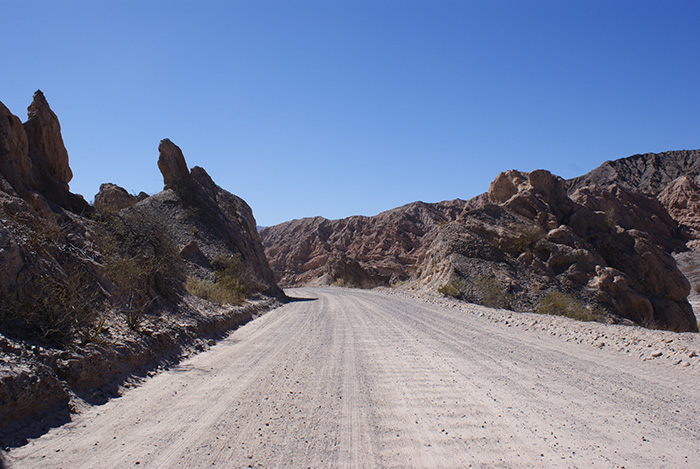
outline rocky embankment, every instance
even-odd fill
[[[172,310],[161,311],[159,315],[145,318],[137,334],[116,316],[109,316],[102,326],[99,339],[84,345],[63,349],[40,344],[33,344],[0,334],[0,421],[5,424],[0,429],[0,446],[20,446],[29,438],[41,435],[53,426],[60,425],[70,420],[70,413],[80,413],[86,406],[103,404],[109,398],[118,396],[122,388],[138,383],[142,377],[149,376],[178,362],[189,355],[205,350],[231,331],[281,304],[278,300],[268,297],[252,298],[243,306],[220,306],[193,296],[188,296]]]
[[[0,265],[0,429],[6,437],[18,437],[18,423],[47,411],[79,409],[82,404],[99,402],[103,392],[112,390],[137,370],[152,369],[202,345],[279,303],[284,297],[265,258],[252,211],[243,200],[217,186],[201,167],[189,170],[180,149],[167,139],[160,142],[158,164],[164,179],[164,190],[158,194],[134,196],[113,183],[103,184],[93,206],[70,190],[71,171],[58,120],[41,91],[36,91],[24,124],[0,102]],[[252,299],[239,306],[220,303],[242,303],[246,296]]]

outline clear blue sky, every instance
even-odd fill
[[[691,0],[507,0],[457,1],[425,0],[144,1],[0,0],[1,35],[3,44],[0,100],[24,121],[34,91],[41,88],[60,120],[74,175],[70,189],[92,200],[102,182],[114,182],[133,192],[162,190],[162,179],[156,164],[159,139],[169,138],[182,148],[189,165],[203,166],[220,186],[245,199],[252,207],[259,224],[270,225],[294,218],[319,215],[331,218],[372,214],[417,200],[429,202],[476,196],[503,170],[545,168],[566,178],[583,174],[607,160],[647,152],[700,148],[700,2]]]

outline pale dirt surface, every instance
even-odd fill
[[[11,467],[79,468],[84,467],[361,467],[700,467],[700,374],[696,365],[677,366],[668,360],[646,360],[610,346],[599,346],[538,328],[530,317],[466,305],[437,304],[384,293],[331,288],[288,290],[289,295],[317,300],[293,302],[247,324],[215,346],[104,405],[88,409],[74,421],[6,454]],[[684,340],[685,347],[699,344],[693,337]]]

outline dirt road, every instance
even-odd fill
[[[7,454],[11,467],[94,468],[248,467],[456,467],[479,466],[520,467],[540,466],[579,467],[700,467],[700,379],[697,370],[681,370],[549,336],[546,332],[525,331],[492,323],[473,314],[373,292],[338,289],[298,289],[287,293],[310,300],[290,303],[246,325],[208,351],[152,378],[123,396],[77,416],[73,422]]]

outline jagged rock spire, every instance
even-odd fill
[[[168,139],[162,139],[158,147],[160,155],[158,161],[158,166],[164,178],[164,184],[166,189],[170,187],[179,181],[190,177],[190,171],[189,171],[183,154],[180,148]]]

